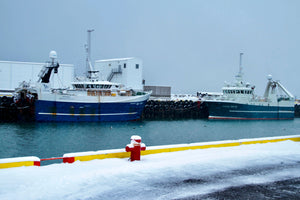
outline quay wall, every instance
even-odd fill
[[[218,148],[231,147],[243,145],[258,144],[280,142],[290,140],[296,142],[300,142],[300,135],[292,135],[288,136],[269,137],[249,139],[230,140],[220,141],[207,142],[197,143],[181,144],[171,145],[153,146],[147,147],[145,151],[141,151],[141,155],[148,155],[153,154],[175,152],[180,151],[201,149],[214,148]],[[130,153],[125,151],[125,148],[121,149],[116,149],[84,152],[72,153],[63,154],[63,157],[51,158],[41,159],[34,156],[28,157],[10,158],[0,159],[0,169],[16,167],[29,166],[41,166],[41,161],[51,160],[62,159],[64,163],[73,163],[77,161],[88,161],[97,159],[118,158],[130,158]]]

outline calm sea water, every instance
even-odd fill
[[[40,158],[60,157],[65,153],[101,150],[120,148],[125,148],[126,144],[130,143],[130,139],[131,135],[140,135],[144,143],[148,146],[187,143],[225,140],[234,139],[294,135],[300,133],[300,118],[293,119],[295,120],[279,121],[220,121],[198,120],[160,121],[147,121],[119,123],[24,123],[20,124],[14,123],[4,123],[0,124],[0,158],[18,157],[25,156],[36,156]]]

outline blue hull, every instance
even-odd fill
[[[207,107],[208,105],[209,119],[222,119],[245,120],[267,120],[288,119],[294,119],[294,106],[289,107],[275,106],[261,106],[242,104],[223,102],[206,102]]]
[[[61,102],[38,100],[35,105],[35,113],[36,121],[69,122],[98,122],[129,121],[136,120],[140,118],[145,105],[146,101],[139,102],[121,103],[83,103]]]

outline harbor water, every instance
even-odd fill
[[[90,151],[125,148],[126,144],[130,143],[130,139],[131,135],[140,135],[144,143],[149,146],[189,143],[228,140],[276,136],[296,135],[300,133],[300,117],[293,120],[255,121],[215,121],[199,119],[189,120],[163,121],[146,121],[148,120],[134,122],[112,123],[16,123],[0,123],[0,158],[6,158],[28,156],[36,156],[40,158],[61,157],[64,153]]]

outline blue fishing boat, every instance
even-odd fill
[[[90,61],[90,34],[92,30],[88,30],[88,34],[87,57],[86,61],[89,68],[88,75],[83,79],[77,78],[77,80],[71,83],[72,87],[68,88],[55,87],[55,84],[50,85],[50,76],[58,76],[58,71],[59,65],[55,60],[57,56],[55,51],[51,51],[50,54],[51,62],[47,63],[41,71],[39,75],[39,79],[34,88],[30,88],[36,92],[34,92],[37,98],[35,102],[35,117],[36,121],[76,122],[80,121],[89,122],[118,121],[127,121],[136,120],[140,118],[145,105],[151,93],[152,92],[136,91],[132,89],[127,89],[124,85],[107,81],[102,81],[98,80],[97,72],[93,68]]]
[[[243,80],[242,66],[241,62],[243,54],[241,52],[240,57],[240,66],[238,75],[236,76],[236,80],[234,84],[225,83],[225,85],[222,89],[222,94],[212,98],[211,96],[205,96],[201,98],[203,102],[208,108],[208,119],[220,119],[243,120],[262,120],[285,119],[294,119],[294,107],[295,97],[278,81],[274,81],[271,75],[268,75],[268,80],[265,92],[263,97],[256,96],[254,92],[255,86],[251,85]]]

